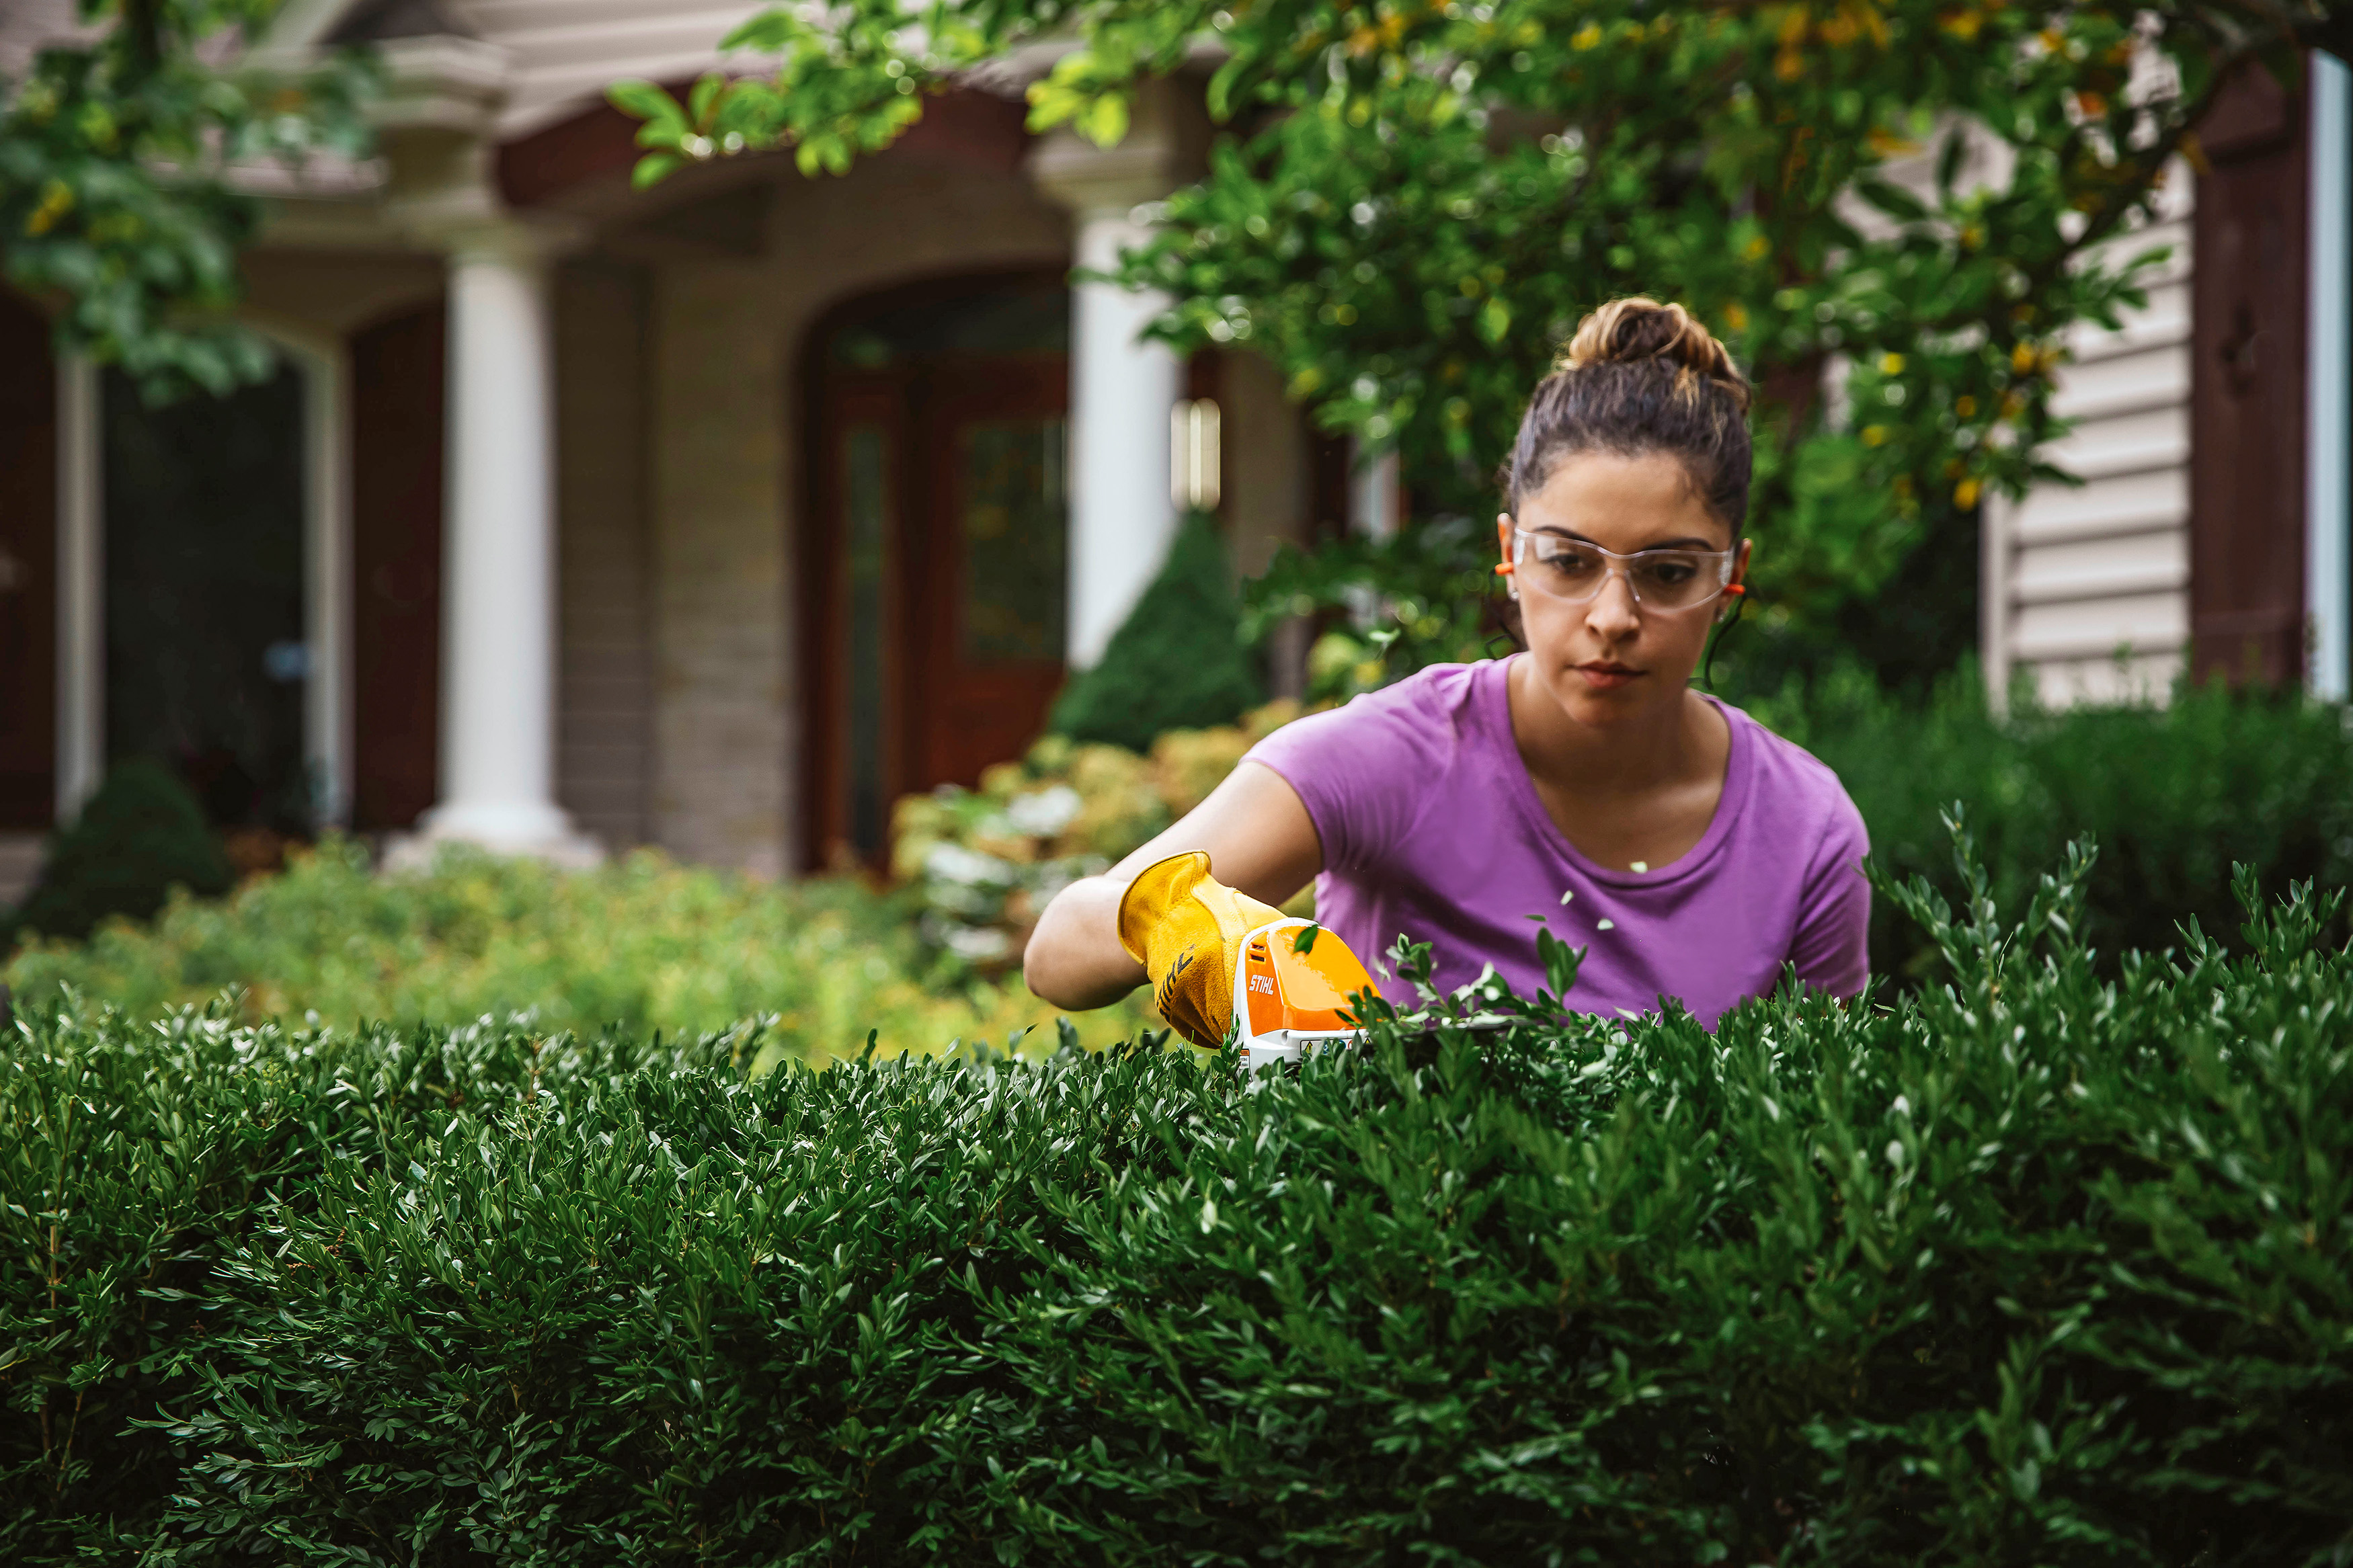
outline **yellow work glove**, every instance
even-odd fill
[[[1139,873],[1124,894],[1118,911],[1118,931],[1124,951],[1145,966],[1152,983],[1155,1006],[1167,1023],[1197,1045],[1215,1049],[1224,1044],[1232,1017],[1232,984],[1240,946],[1248,933],[1281,918],[1281,911],[1215,881],[1210,875],[1210,856],[1196,850],[1160,860]]]

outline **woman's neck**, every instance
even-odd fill
[[[1630,799],[1695,784],[1720,784],[1729,750],[1729,725],[1715,707],[1686,688],[1678,688],[1672,700],[1645,704],[1604,725],[1578,721],[1546,686],[1534,657],[1524,655],[1511,661],[1506,676],[1513,735],[1523,763],[1539,784],[1560,795],[1592,799]]]

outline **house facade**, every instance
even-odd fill
[[[876,853],[892,799],[1020,753],[1068,668],[1092,663],[1163,558],[1183,501],[1215,501],[1245,572],[1284,542],[1345,522],[1347,467],[1286,402],[1271,368],[1243,353],[1184,359],[1136,337],[1155,300],[1069,279],[1143,237],[1136,212],[1199,169],[1209,133],[1196,82],[1158,85],[1118,148],[1029,133],[1018,79],[946,94],[901,143],[841,177],[802,178],[786,156],[727,159],[634,192],[635,125],[603,101],[607,83],[632,75],[680,84],[719,64],[715,42],[757,6],[705,0],[294,0],[262,47],[298,51],[365,39],[389,70],[379,160],[284,192],[247,265],[248,318],[282,350],[279,378],[230,397],[149,410],[121,376],[52,359],[37,310],[0,298],[0,635],[8,644],[0,752],[0,817],[19,867],[120,755],[172,757],[222,819],[290,817],[386,836],[398,855],[450,837],[575,861],[638,844],[770,876]],[[38,0],[0,26],[0,51],[69,26],[71,0]]]
[[[634,124],[603,102],[616,78],[691,80],[754,5],[739,0],[292,0],[263,47],[297,51],[364,39],[388,68],[380,158],[285,190],[247,265],[249,320],[281,350],[278,378],[225,399],[150,410],[118,375],[54,357],[37,306],[0,294],[0,879],[22,887],[51,823],[71,816],[113,758],[170,757],[221,819],[343,825],[412,854],[447,837],[576,860],[646,843],[694,860],[776,876],[874,856],[892,799],[1018,754],[1068,668],[1092,663],[1163,558],[1182,501],[1215,501],[1244,573],[1317,532],[1394,525],[1395,484],[1308,430],[1270,367],[1245,353],[1180,358],[1136,337],[1156,301],[1070,278],[1143,237],[1139,209],[1198,172],[1209,135],[1196,82],[1158,83],[1115,149],[1028,132],[1018,78],[946,94],[900,143],[840,177],[803,178],[783,156],[727,159],[633,191]],[[2053,457],[2086,482],[1987,507],[1982,605],[1987,673],[1998,691],[2023,671],[2054,701],[2159,690],[2184,668],[2301,677],[2341,693],[2347,665],[2348,120],[2343,71],[2329,65],[2296,91],[2251,79],[2203,132],[2203,170],[2179,172],[2158,239],[2176,247],[2147,308],[2116,332],[2079,332],[2060,405],[2079,426]],[[72,24],[72,0],[22,0],[0,13],[0,71]]]
[[[2349,488],[2353,279],[2353,93],[2344,64],[2316,54],[2288,88],[2260,69],[2241,76],[2198,129],[2198,159],[2172,170],[2158,226],[2116,242],[2128,255],[2161,244],[2170,255],[2153,278],[2147,304],[2114,330],[2076,330],[2054,406],[2075,426],[2049,457],[2081,483],[2042,485],[2018,502],[1990,501],[1984,510],[1980,635],[1989,684],[1999,698],[2021,677],[2046,703],[2160,697],[2180,678],[2300,681],[2327,697],[2347,695],[2353,588],[2353,488]]]

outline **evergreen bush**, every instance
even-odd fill
[[[17,930],[79,941],[112,915],[144,921],[163,908],[174,886],[204,897],[226,892],[234,879],[231,868],[194,794],[161,762],[139,757],[112,766],[70,826],[53,834],[40,878],[13,919]]]
[[[508,1028],[295,1032],[185,1014],[161,1030],[70,1007],[27,1028],[0,1084],[0,1560],[215,1563],[1311,1563],[2321,1565],[2353,1551],[2352,957],[2324,941],[2337,900],[2246,900],[2242,952],[2188,930],[2174,953],[2098,973],[2081,946],[2081,860],[2002,924],[1985,875],[1964,868],[1959,917],[1918,888],[1907,899],[1945,954],[1947,983],[1884,1005],[1786,996],[1737,1007],[1711,1037],[1688,1019],[1576,1020],[1490,987],[1374,1026],[1370,1047],[1247,1086],[1226,1063],[1153,1046],[1046,1059],[861,1060],[747,1079],[745,1039],[543,1041]],[[1555,990],[1573,984],[1574,955],[1550,944]]]
[[[1228,725],[1266,700],[1262,677],[1240,636],[1240,612],[1224,542],[1212,515],[1198,510],[1185,516],[1160,571],[1107,646],[1100,662],[1074,678],[1054,706],[1050,728],[1075,742],[1106,743],[1145,753],[1164,731]]]

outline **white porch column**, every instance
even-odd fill
[[[1092,666],[1165,561],[1178,520],[1170,483],[1170,410],[1183,389],[1183,367],[1174,352],[1138,334],[1169,302],[1156,291],[1130,292],[1110,283],[1080,281],[1073,286],[1072,307],[1068,659],[1074,668]],[[1138,206],[1164,196],[1198,166],[1208,130],[1196,89],[1159,79],[1144,85],[1133,101],[1130,131],[1120,143],[1102,149],[1066,131],[1046,138],[1032,155],[1029,171],[1039,188],[1074,215],[1074,265],[1082,272],[1115,270],[1122,249],[1144,244],[1151,230],[1135,217]]]
[[[2306,592],[2309,630],[2307,687],[2317,697],[2343,700],[2353,689],[2353,455],[2348,452],[2348,430],[2353,430],[2353,315],[2348,315],[2348,290],[2353,290],[2353,74],[2343,62],[2317,49],[2310,55],[2310,294],[2307,418]]]
[[[105,766],[105,673],[102,397],[98,367],[80,354],[60,354],[57,363],[57,687],[55,816],[60,826],[72,823],[100,781]]]
[[[448,277],[448,464],[442,605],[440,802],[420,822],[421,838],[397,857],[414,860],[439,841],[462,840],[501,852],[533,855],[573,865],[595,864],[603,855],[596,841],[579,835],[554,799],[556,605],[551,323],[544,260],[528,234],[507,226],[488,226],[454,240]]]
[[[1075,668],[1094,665],[1166,559],[1178,521],[1170,484],[1170,409],[1182,389],[1183,368],[1172,349],[1138,334],[1169,302],[1156,291],[1131,292],[1106,282],[1082,282],[1074,289],[1072,304],[1069,660]],[[1076,262],[1082,271],[1116,268],[1121,249],[1142,244],[1149,232],[1119,208],[1082,211],[1077,216]]]

